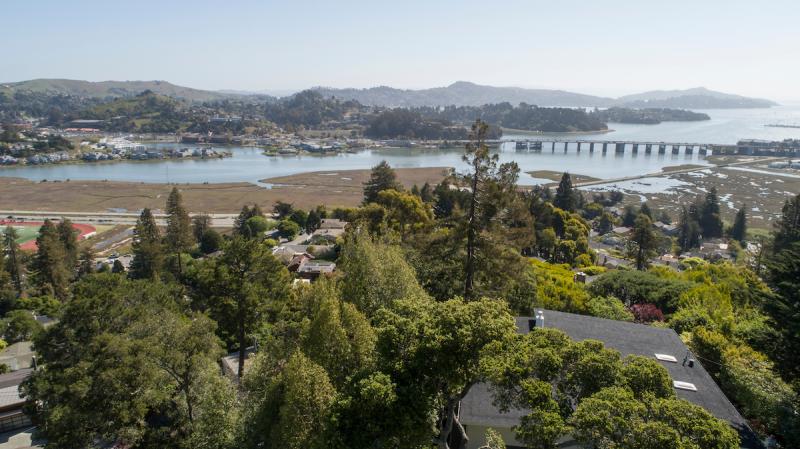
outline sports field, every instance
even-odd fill
[[[13,222],[4,220],[0,220],[0,228],[4,228],[10,224],[15,229],[18,235],[17,242],[22,250],[36,250],[36,244],[35,240],[39,230],[43,223],[41,222]],[[90,225],[73,223],[73,227],[78,233],[78,240],[84,239],[96,234],[96,228]]]
[[[27,242],[35,239],[38,233],[39,227],[35,226],[24,226],[12,225],[16,231],[18,235],[16,242],[21,245]]]

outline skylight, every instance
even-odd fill
[[[677,363],[677,359],[674,356],[666,354],[662,354],[656,353],[655,356],[657,360],[669,362]]]
[[[697,391],[697,390],[696,386],[692,383],[680,381],[673,381],[673,386],[678,389],[686,390],[691,391]]]

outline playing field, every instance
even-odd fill
[[[39,226],[13,226],[18,234],[17,243],[22,244],[29,241],[35,239],[38,234]]]

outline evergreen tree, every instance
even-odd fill
[[[636,219],[634,227],[628,240],[628,256],[634,258],[637,270],[644,270],[648,266],[650,261],[656,254],[656,250],[658,247],[658,238],[653,229],[652,223],[649,217],[644,214],[640,214]]]
[[[434,201],[434,196],[433,191],[429,183],[425,182],[420,190],[420,196],[423,201],[424,202],[428,203]]]
[[[275,214],[276,218],[280,220],[289,216],[293,213],[294,209],[293,205],[291,203],[287,203],[282,201],[277,201],[273,207],[273,213]]]
[[[36,239],[37,251],[31,262],[34,284],[45,294],[51,294],[62,301],[67,299],[70,273],[66,265],[67,255],[58,228],[49,220],[45,220]]]
[[[22,295],[23,291],[22,279],[24,271],[22,262],[19,244],[16,242],[18,235],[15,229],[10,225],[5,228],[3,235],[3,247],[6,260],[5,261],[6,269],[16,290],[18,295]]]
[[[71,272],[73,271],[77,264],[79,256],[77,237],[78,233],[69,219],[63,218],[62,219],[57,226],[59,238],[63,245],[65,254],[64,266]]]
[[[667,212],[667,211],[662,209],[659,214],[658,219],[658,221],[668,225],[672,223],[672,219],[670,216]]]
[[[639,216],[634,206],[630,205],[624,207],[622,222],[622,226],[629,227],[634,226],[636,218]]]
[[[306,224],[305,228],[307,233],[312,233],[320,227],[322,218],[321,219],[319,212],[315,209],[310,210],[306,219]]]
[[[515,197],[519,168],[515,162],[501,164],[498,168],[498,155],[491,155],[486,141],[489,125],[479,119],[473,124],[463,160],[470,167],[470,171],[462,176],[462,182],[470,187],[469,198],[462,228],[466,236],[466,252],[464,268],[464,299],[473,299],[475,275],[477,267],[476,258],[496,257],[499,252],[485,231],[491,226],[498,214],[505,210]]]
[[[248,238],[252,238],[253,236],[247,222],[251,219],[257,217],[263,218],[263,214],[260,208],[257,204],[254,204],[252,208],[248,207],[247,205],[243,206],[242,210],[234,222],[234,235],[239,235]]]
[[[716,188],[712,186],[706,195],[705,200],[700,210],[700,218],[699,222],[703,238],[705,239],[721,237],[723,234],[723,226],[720,214],[720,210],[719,201]]]
[[[212,218],[208,215],[203,214],[201,215],[197,215],[192,218],[192,232],[196,243],[200,243],[202,238],[206,231],[212,227],[213,223]]]
[[[614,218],[611,214],[607,212],[603,212],[598,221],[598,226],[597,230],[599,234],[603,235],[611,231],[614,227]]]
[[[685,206],[683,206],[681,212],[678,224],[678,235],[677,239],[679,248],[683,252],[687,251],[699,245],[699,225],[695,219]]]
[[[794,242],[800,241],[800,193],[794,197],[786,200],[782,210],[782,216],[775,225],[775,230],[773,238],[773,252],[777,253],[786,248]]]
[[[416,185],[418,184],[414,184],[410,192],[413,195],[418,197],[422,197],[421,196],[420,188]]]
[[[87,246],[81,250],[79,258],[78,274],[78,278],[81,278],[87,275],[91,274],[95,272],[95,255],[91,247]]]
[[[130,267],[130,277],[136,279],[159,279],[163,265],[163,252],[161,240],[161,236],[154,218],[149,208],[145,208],[142,212],[138,220],[134,230],[133,249],[133,257]]]
[[[746,237],[747,227],[746,220],[746,216],[745,205],[737,211],[730,233],[731,238],[738,241],[743,243]]]
[[[570,212],[574,212],[577,206],[576,195],[580,194],[573,188],[570,174],[565,171],[562,176],[553,201],[554,205],[559,208]]]
[[[654,218],[652,212],[650,208],[646,202],[643,202],[641,206],[639,212],[639,214],[643,214],[647,216],[651,221],[652,222]]]
[[[377,201],[379,193],[384,190],[392,189],[402,191],[403,187],[397,180],[396,174],[386,161],[382,161],[372,168],[370,179],[364,183],[364,195],[363,204],[369,204]]]
[[[800,240],[791,243],[774,254],[767,260],[768,278],[777,294],[771,297],[769,301],[765,301],[765,308],[775,322],[777,330],[781,336],[782,340],[776,347],[780,348],[778,352],[782,368],[791,378],[800,379]]]
[[[174,186],[166,202],[167,221],[167,225],[165,238],[167,247],[175,256],[177,260],[177,274],[180,279],[183,271],[182,266],[181,254],[189,250],[192,246],[194,242],[191,226],[191,221],[188,213],[183,205],[181,193]]]
[[[124,265],[122,263],[119,259],[116,259],[113,264],[111,269],[111,273],[117,274],[122,273],[126,272],[125,271]]]

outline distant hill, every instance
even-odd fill
[[[625,96],[617,99],[619,105],[638,108],[668,108],[701,109],[753,108],[765,108],[778,105],[776,103],[767,99],[752,98],[714,91],[701,87],[683,90],[660,90]]]
[[[395,107],[454,106],[477,106],[507,102],[512,104],[525,103],[545,107],[604,107],[619,106],[641,108],[672,108],[695,109],[722,108],[761,108],[777,105],[772,101],[716,92],[703,88],[668,91],[655,91],[626,96],[616,99],[582,94],[560,90],[530,89],[515,87],[494,87],[459,81],[448,86],[417,90],[404,90],[385,86],[363,89],[346,88],[340,89],[321,87],[313,88],[324,96],[357,101],[366,105]]]
[[[136,95],[147,90],[160,95],[192,101],[204,101],[230,98],[234,95],[213,91],[207,91],[180,86],[164,81],[110,81],[94,82],[78,80],[58,79],[36,79],[20,82],[0,83],[0,94],[5,93],[11,94],[20,91],[58,95],[68,95],[85,98],[125,97]]]
[[[540,106],[557,106],[568,107],[591,106],[605,107],[613,104],[613,99],[558,90],[530,89],[515,87],[497,87],[480,85],[460,80],[448,86],[418,90],[404,90],[383,86],[365,89],[339,89],[319,87],[313,89],[328,97],[334,96],[341,99],[354,100],[366,105],[396,107],[445,106],[451,105],[462,106],[478,106],[506,102],[517,104],[522,102]]]

